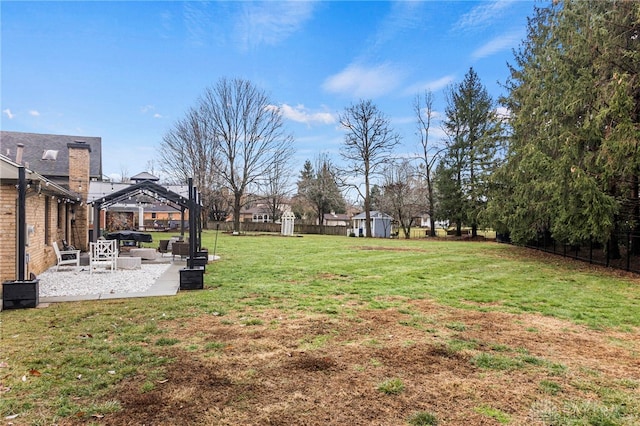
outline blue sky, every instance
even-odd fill
[[[197,99],[204,89],[223,77],[248,79],[265,91],[284,114],[286,128],[295,138],[294,172],[296,176],[305,161],[324,151],[338,163],[338,152],[345,137],[336,120],[344,108],[361,99],[370,99],[383,111],[403,140],[397,155],[408,155],[417,150],[416,123],[412,106],[414,96],[428,89],[434,92],[436,113],[444,111],[446,86],[461,81],[470,66],[474,68],[494,99],[504,92],[500,85],[508,78],[507,62],[513,62],[512,49],[517,48],[526,35],[526,19],[533,14],[534,1],[332,1],[260,2],[240,1],[212,2],[196,1],[92,1],[42,2],[0,1],[1,39],[1,130],[103,137],[103,174],[116,178],[124,170],[130,175],[143,171],[156,156],[163,136]],[[430,136],[435,144],[442,134],[436,127]]]

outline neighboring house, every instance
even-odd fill
[[[370,214],[372,237],[379,238],[390,238],[393,218],[388,215],[378,211],[371,211]],[[366,215],[364,211],[352,218],[352,227],[351,231],[355,236],[366,237]]]
[[[267,223],[274,222],[272,215],[272,209],[265,203],[258,203],[250,207],[242,209],[240,215],[240,222],[252,222]],[[291,212],[291,205],[287,203],[281,203],[278,209],[280,216],[287,212]],[[275,221],[279,223],[279,216]]]
[[[16,182],[18,170],[24,166],[27,184],[26,201],[26,234],[25,261],[27,274],[39,274],[57,262],[52,242],[60,243],[64,240],[82,250],[88,250],[88,219],[87,196],[90,179],[101,178],[101,138],[52,135],[0,131],[0,164],[2,168],[0,175],[0,258],[0,281],[15,280],[19,262],[17,240],[18,208]]]
[[[272,218],[271,211],[267,206],[263,205],[259,205],[248,208],[246,208],[241,211],[240,218],[240,222],[257,222],[264,223],[273,222]]]
[[[430,217],[428,213],[424,213],[419,216],[413,218],[413,224],[418,226],[422,228],[429,228],[429,230],[431,225],[430,222]]]
[[[345,214],[337,214],[334,212],[329,213],[324,213],[324,226],[343,226],[347,227],[351,224],[351,219],[349,215]],[[317,219],[316,222],[317,225]]]

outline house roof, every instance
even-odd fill
[[[260,205],[242,210],[242,214],[270,214],[271,212],[269,208],[269,207],[263,205]]]
[[[348,221],[351,219],[349,215],[345,214],[327,213],[324,214],[324,218],[325,220],[344,221]]]
[[[379,211],[371,211],[370,213],[370,217],[373,218],[393,219],[391,216],[386,214]],[[365,212],[362,212],[357,215],[353,216],[352,220],[353,219],[355,220],[358,219],[366,219],[366,215]]]
[[[74,203],[80,200],[80,195],[57,184],[47,179],[43,176],[25,167],[25,176],[30,185],[33,185],[33,190],[42,193],[64,198],[70,202]],[[3,155],[0,155],[0,181],[8,180],[13,183],[18,181],[18,170],[21,166]]]
[[[24,147],[22,157],[23,163],[31,169],[48,178],[69,177],[69,144],[76,144],[82,141],[90,146],[90,178],[102,179],[101,142],[101,137],[40,134],[5,131],[0,131],[0,153],[15,161],[17,144],[22,143]]]

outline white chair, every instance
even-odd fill
[[[52,244],[57,258],[56,272],[60,266],[69,265],[80,266],[80,250],[69,250],[61,251],[58,246],[57,242],[54,241]]]
[[[102,266],[110,267],[112,273],[117,268],[118,248],[118,240],[98,240],[98,241],[90,243],[90,275],[95,267]]]

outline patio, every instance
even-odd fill
[[[136,297],[165,296],[175,295],[180,287],[179,270],[185,267],[186,262],[179,260],[173,261],[167,257],[159,257],[152,261],[142,261],[139,269],[119,268],[112,272],[108,269],[97,269],[90,274],[88,265],[61,267],[57,272],[54,267],[37,276],[40,281],[39,286],[40,304],[70,301],[113,299]],[[121,259],[134,259],[124,255]]]

